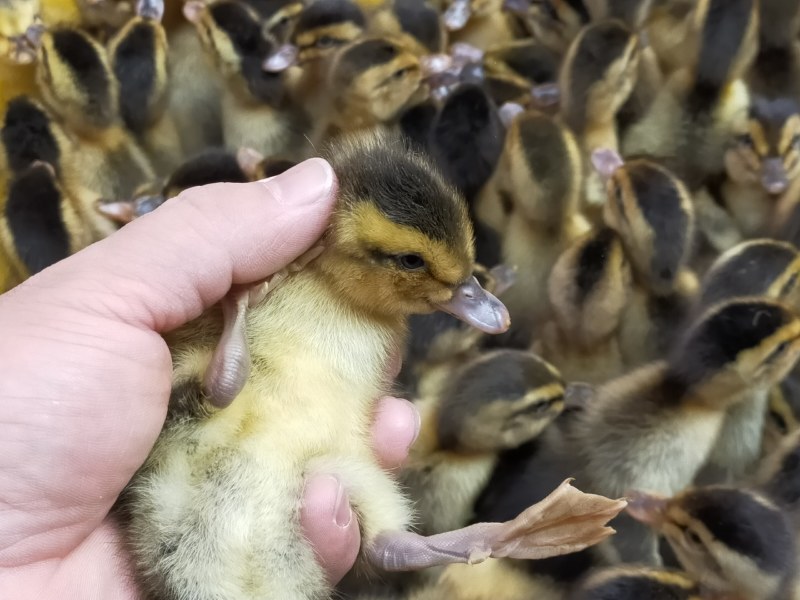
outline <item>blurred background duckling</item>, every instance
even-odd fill
[[[775,600],[795,598],[798,590],[795,574],[797,559],[795,535],[785,514],[766,497],[756,492],[735,488],[713,486],[688,490],[669,498],[643,492],[634,492],[627,510],[630,515],[647,524],[665,537],[683,567],[712,598],[716,595],[753,600]]]
[[[324,119],[329,108],[329,99],[327,85],[332,58],[342,47],[358,39],[365,33],[367,26],[366,16],[359,6],[350,0],[316,0],[304,8],[300,14],[290,36],[290,41],[297,49],[296,63],[301,72],[293,84],[293,95],[299,101],[314,122]]]
[[[63,183],[74,166],[75,156],[71,141],[63,129],[41,105],[28,97],[23,96],[14,99],[7,105],[0,131],[2,163],[0,178],[4,180],[0,237],[10,271],[3,284],[3,292],[32,275],[103,237],[115,229],[110,221],[92,211],[90,204],[84,203],[88,198],[69,194]]]
[[[207,5],[197,1],[188,2],[184,9],[185,14],[195,25],[205,48],[209,52],[225,83],[223,91],[221,112],[224,143],[230,150],[248,146],[267,156],[282,154],[299,160],[313,152],[305,137],[310,129],[308,117],[304,110],[291,100],[286,71],[272,72],[263,69],[264,63],[272,49],[271,42],[265,37],[258,13],[240,0],[218,0]]]
[[[514,14],[503,9],[504,0],[449,0],[443,14],[443,21],[449,32],[449,38],[451,42],[460,42],[481,48],[486,48],[498,43],[502,43],[522,36],[526,33],[523,25]]]
[[[510,213],[503,239],[503,263],[517,267],[517,282],[502,297],[513,317],[513,323],[509,341],[516,347],[528,348],[537,329],[551,316],[546,282],[553,265],[563,250],[591,227],[579,211],[583,168],[578,144],[569,129],[551,117],[531,110],[517,116],[509,129],[498,173],[499,200],[509,204],[502,209]]]
[[[386,38],[367,37],[344,47],[335,57],[331,66],[328,89],[330,108],[326,117],[317,128],[320,142],[342,134],[396,123],[405,109],[424,100],[429,92],[423,81],[422,72],[418,57],[400,45]]]
[[[794,203],[800,188],[800,106],[793,98],[770,99],[755,97],[751,102],[748,119],[736,126],[733,138],[725,151],[725,178],[720,187],[720,194],[723,207],[729,212],[743,239],[773,234],[775,225],[788,205]]]
[[[693,312],[696,316],[718,303],[741,297],[763,297],[777,300],[796,311],[800,305],[800,291],[797,286],[800,275],[800,256],[793,244],[767,239],[741,243],[720,256],[705,275]],[[729,410],[707,465],[698,476],[697,480],[700,484],[741,482],[751,475],[764,451],[765,446],[780,435],[780,430],[793,420],[793,411],[783,396],[787,380],[769,390],[764,389],[755,391],[745,401],[736,403]],[[796,368],[786,378],[797,378]]]
[[[631,266],[619,236],[609,227],[583,236],[564,251],[553,266],[548,282],[548,294],[553,317],[541,326],[532,350],[556,366],[567,381],[579,380],[598,385],[623,374],[626,371],[617,334],[621,325],[621,320],[633,292]]]
[[[596,493],[625,493],[619,490],[642,489],[669,495],[675,494],[690,485],[711,454],[729,408],[760,390],[767,390],[782,380],[800,358],[800,320],[784,305],[765,299],[739,299],[718,306],[705,313],[673,348],[667,360],[643,367],[601,386],[571,427],[572,444],[583,463],[582,476]],[[613,523],[618,532],[612,543],[622,561],[642,561],[656,565],[660,561],[653,536],[628,518],[620,518]]]
[[[481,207],[484,187],[493,188],[492,180],[502,153],[505,140],[504,127],[496,106],[480,82],[465,82],[455,86],[431,117],[425,147],[445,176],[463,195],[468,205],[476,238],[476,256],[478,261],[488,267],[494,267],[502,262],[502,230],[498,230],[491,221],[485,219]]]
[[[416,401],[422,420],[421,432],[401,473],[401,481],[414,498],[417,512],[416,530],[425,535],[444,532],[465,526],[472,519],[474,502],[488,481],[500,452],[517,447],[535,438],[560,414],[564,406],[565,385],[556,369],[528,351],[499,350],[483,353],[464,365],[456,368],[441,382],[439,389],[430,391]]]
[[[482,62],[485,73],[485,86],[499,107],[506,102],[518,102],[524,104],[533,91],[534,100],[543,111],[547,108],[557,109],[559,98],[557,84],[561,56],[537,39],[526,38],[493,45],[486,49]]]
[[[119,84],[119,110],[125,124],[147,153],[158,177],[166,175],[180,163],[183,153],[177,129],[167,109],[169,81],[167,35],[160,22],[164,11],[163,0],[148,0],[138,2],[136,16],[128,21],[109,41],[108,48],[111,67]]]
[[[616,19],[621,21],[633,32],[639,35],[639,59],[635,84],[630,96],[617,114],[617,125],[622,136],[629,125],[642,117],[654,100],[663,83],[663,77],[657,56],[648,41],[645,25],[650,16],[654,0],[626,0],[620,1],[598,0],[587,0],[586,5],[594,22],[606,19]]]
[[[569,600],[702,600],[709,597],[702,592],[698,583],[688,573],[676,570],[659,569],[636,566],[622,566],[596,570],[582,581],[578,588],[568,596]]]
[[[590,212],[589,216],[599,218],[599,208],[605,203],[605,191],[597,173],[590,168],[590,153],[599,148],[618,149],[617,113],[628,100],[636,84],[640,52],[638,37],[619,20],[605,20],[585,27],[573,41],[563,61],[559,78],[560,99],[560,116],[577,137],[583,152],[586,174],[584,203]]]
[[[140,185],[153,181],[155,173],[147,156],[125,128],[119,112],[119,87],[112,71],[104,48],[82,31],[71,28],[56,28],[43,33],[38,51],[37,81],[43,99],[49,111],[62,122],[64,129],[76,138],[76,161],[69,173],[64,173],[66,187],[74,189],[77,185],[96,194],[95,199],[102,197],[119,198],[129,197]]]
[[[759,29],[758,52],[749,74],[748,83],[751,91],[754,95],[766,97],[770,99],[783,98],[800,100],[800,49],[798,45],[798,33],[800,33],[800,0],[759,0]]]
[[[647,158],[631,158],[613,171],[607,183],[607,199],[603,212],[605,224],[619,234],[633,274],[633,286],[629,302],[620,318],[619,343],[624,363],[629,369],[664,358],[674,343],[677,330],[674,324],[683,320],[689,311],[698,287],[697,278],[689,267],[694,236],[694,207],[688,191],[681,180],[667,168]]]
[[[625,155],[644,154],[663,159],[694,193],[704,186],[710,177],[724,172],[724,149],[736,122],[746,119],[749,98],[743,78],[752,64],[758,45],[758,5],[754,0],[708,0],[698,3],[694,16],[699,34],[698,50],[692,60],[668,79],[645,116],[628,130],[622,145]]]
[[[370,34],[377,36],[390,36],[396,39],[404,46],[419,56],[442,53],[446,50],[448,43],[448,37],[438,11],[426,0],[392,0],[387,2],[369,17],[368,27]]]
[[[102,38],[119,29],[130,19],[136,15],[136,0],[77,0],[81,15],[82,26],[93,33]]]

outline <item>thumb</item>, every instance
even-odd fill
[[[39,301],[50,292],[54,303],[160,332],[175,328],[200,315],[204,309],[221,299],[233,284],[255,282],[277,271],[306,251],[324,232],[334,201],[335,177],[329,163],[316,157],[304,162],[278,176],[265,181],[242,184],[220,183],[189,189],[149,214],[134,221],[107,238],[41,272],[2,297],[2,301],[24,301],[29,296]]]

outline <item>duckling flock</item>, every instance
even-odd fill
[[[256,293],[223,300],[223,316],[214,310],[170,339],[176,368],[170,419],[150,459],[119,500],[124,527],[145,597],[171,600],[252,599],[563,600],[800,599],[800,0],[0,0],[0,282],[5,291],[199,184],[255,181],[281,173],[312,155],[329,158],[340,177],[339,210],[321,247],[283,275],[266,301]],[[616,533],[574,546],[574,552],[499,553],[495,544],[479,564],[454,564],[400,574],[392,571],[437,563],[403,537],[381,538],[381,531],[408,528],[431,540],[477,523],[519,523],[518,517],[575,477],[574,485],[594,497],[627,498],[627,508],[610,522]],[[294,513],[303,474],[321,462],[354,486],[349,490],[363,526],[363,553],[378,569],[356,569],[334,591],[329,588],[297,530],[281,532]],[[374,463],[364,436],[372,399],[380,392],[387,341],[407,328],[403,365],[394,390],[415,401],[423,419],[399,488]],[[233,388],[221,389],[207,372],[226,373],[231,347],[215,346],[224,330],[244,326],[228,317],[246,312],[253,367],[233,372]],[[285,410],[285,431],[271,428],[256,406],[269,398],[297,400],[294,418]],[[277,484],[263,479],[261,466],[289,474]],[[300,399],[329,395],[334,411]],[[475,563],[472,542],[452,553]],[[268,431],[279,452],[253,442]],[[359,368],[333,357],[338,352],[360,358]],[[619,510],[597,504],[596,513],[612,518]]]

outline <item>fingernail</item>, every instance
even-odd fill
[[[410,449],[419,436],[421,425],[421,418],[420,414],[418,410],[414,404],[407,400],[403,400],[405,403],[406,408],[411,414],[411,418],[414,425],[414,429],[413,436],[409,444],[407,449]]]
[[[349,497],[341,483],[334,477],[338,485],[335,505],[334,506],[334,523],[341,528],[345,528],[350,525],[352,518],[352,509],[350,504]]]
[[[270,191],[278,203],[290,206],[303,206],[312,205],[327,198],[332,188],[334,180],[333,170],[325,160],[320,158],[313,158],[299,164],[280,175],[261,181]]]

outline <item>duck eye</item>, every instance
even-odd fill
[[[321,36],[316,42],[316,46],[320,48],[326,48],[331,47],[335,44],[335,40],[331,37],[326,35],[327,36]]]
[[[408,73],[409,69],[405,68],[403,69],[396,70],[392,77],[397,80],[401,79]]]
[[[737,143],[750,149],[754,149],[755,145],[752,137],[748,134],[744,134],[737,137]]]
[[[417,271],[425,268],[425,261],[418,254],[405,254],[397,257],[397,262],[401,268],[410,271]]]
[[[702,546],[702,540],[696,532],[687,529],[685,532],[685,536],[687,540],[691,545],[696,546]]]

